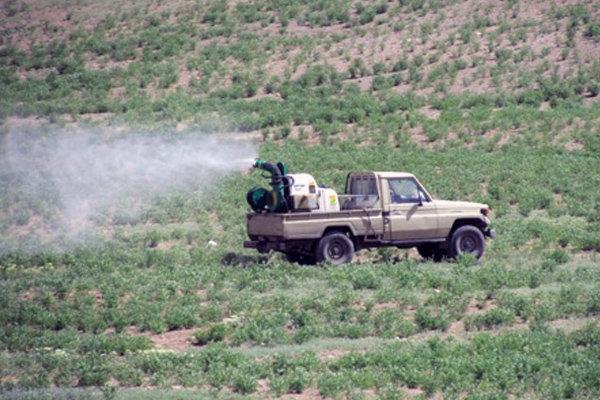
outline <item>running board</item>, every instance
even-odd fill
[[[379,245],[400,246],[409,246],[409,247],[425,243],[441,243],[446,241],[446,238],[434,238],[430,239],[421,239],[399,240],[371,240],[363,242],[369,245]]]

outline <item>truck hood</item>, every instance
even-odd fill
[[[439,210],[452,210],[463,211],[471,210],[479,212],[483,208],[489,208],[488,205],[481,203],[469,202],[461,201],[439,200],[432,200],[436,206]]]

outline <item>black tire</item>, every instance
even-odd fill
[[[269,251],[267,247],[267,244],[263,242],[259,242],[257,245],[256,250],[257,250],[259,254],[265,254],[269,253]]]
[[[310,256],[293,252],[289,252],[291,253],[285,253],[285,257],[288,262],[293,263],[297,263],[301,265],[314,265],[316,262],[315,258]]]
[[[420,255],[425,259],[431,259],[435,262],[441,262],[444,257],[447,253],[437,244],[428,243],[430,244],[425,244],[417,246],[417,250]]]
[[[326,262],[335,265],[339,265],[351,262],[354,255],[354,244],[348,236],[340,232],[331,232],[322,237],[317,246],[315,254],[317,263]]]
[[[463,254],[473,254],[478,260],[483,255],[485,246],[485,240],[481,230],[474,226],[470,225],[466,225],[460,227],[453,232],[450,242],[449,251],[450,255],[455,258]]]

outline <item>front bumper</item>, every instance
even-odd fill
[[[252,248],[256,249],[258,247],[259,243],[258,241],[244,241],[243,243],[243,247],[246,248]]]
[[[495,230],[490,227],[489,227],[485,229],[483,233],[484,233],[484,236],[488,237],[491,239],[495,239],[496,237],[496,235]]]

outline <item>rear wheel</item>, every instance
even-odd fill
[[[470,225],[465,225],[455,230],[451,237],[450,246],[450,255],[455,258],[463,254],[472,254],[478,259],[484,254],[485,240],[483,234],[477,227]]]
[[[428,243],[430,244],[425,244],[417,246],[417,251],[423,258],[427,259],[431,259],[436,262],[440,262],[447,253],[437,244]]]
[[[318,262],[327,262],[335,265],[339,265],[351,262],[354,254],[354,245],[351,239],[343,233],[339,232],[331,232],[324,236],[318,243],[315,255]]]

